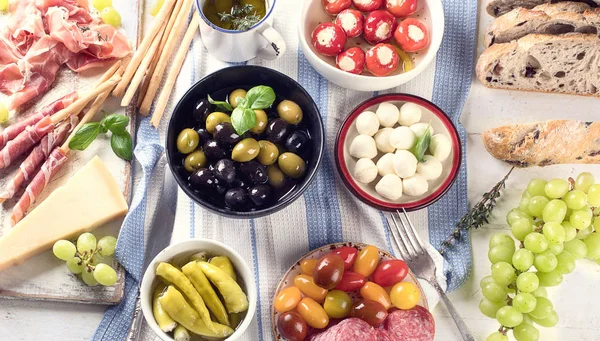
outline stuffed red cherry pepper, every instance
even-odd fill
[[[396,17],[406,17],[416,12],[418,0],[386,0],[386,7],[388,11]]]
[[[359,11],[351,9],[346,9],[339,13],[336,18],[335,23],[343,29],[348,37],[357,37],[361,35],[363,31],[364,27],[364,18],[363,14]]]
[[[344,71],[355,74],[360,74],[363,72],[365,63],[365,53],[361,48],[357,47],[352,47],[340,53],[336,58],[336,64],[338,68]]]
[[[365,20],[364,31],[365,38],[369,43],[374,45],[380,43],[389,41],[393,35],[397,25],[395,17],[385,10],[379,10],[369,13]]]
[[[323,5],[327,13],[334,15],[339,13],[344,10],[348,8],[352,5],[352,0],[322,0]]]
[[[402,21],[398,26],[394,34],[395,39],[402,49],[407,52],[416,52],[421,50],[428,46],[429,40],[427,28],[418,20],[413,18],[409,18]]]
[[[353,3],[355,7],[359,10],[363,12],[370,12],[379,9],[383,6],[385,0],[352,0]]]
[[[399,64],[399,56],[393,45],[380,43],[374,47],[369,50],[366,54],[366,66],[368,71],[377,76],[384,76],[388,75],[397,69]]]
[[[315,29],[312,33],[311,39],[313,45],[318,52],[326,56],[335,56],[341,52],[346,44],[347,38],[345,32],[341,27],[333,23],[323,23],[318,26]]]

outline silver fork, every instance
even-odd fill
[[[391,214],[392,220],[396,228],[392,228],[388,223],[388,228],[398,249],[403,259],[416,276],[429,282],[436,290],[450,313],[456,324],[463,339],[467,341],[475,341],[475,339],[465,323],[438,283],[436,277],[436,266],[421,240],[407,214],[406,210],[402,208],[402,215],[400,211]]]

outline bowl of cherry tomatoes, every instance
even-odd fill
[[[392,255],[372,245],[346,242],[327,245],[310,252],[297,261],[284,275],[275,292],[271,314],[274,340],[281,341],[295,341],[328,339],[328,334],[335,334],[338,340],[353,339],[346,334],[354,336],[360,333],[367,339],[374,337],[384,338],[388,333],[391,339],[410,339],[433,340],[434,328],[433,318],[429,312],[427,300],[417,280],[404,261],[397,259]],[[418,325],[417,328],[406,328],[406,325]]]
[[[441,0],[308,0],[304,2],[299,23],[299,38],[301,47],[307,60],[322,76],[341,87],[362,91],[378,91],[393,88],[405,83],[419,75],[434,59],[440,47],[444,31],[444,14]]]

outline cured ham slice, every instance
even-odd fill
[[[13,226],[22,219],[27,211],[35,201],[39,195],[45,188],[52,177],[60,170],[67,160],[67,156],[60,147],[56,147],[51,153],[46,161],[42,166],[39,172],[35,176],[31,182],[27,187],[23,195],[13,209],[11,217],[11,222]]]
[[[54,128],[50,117],[47,116],[32,126],[28,126],[14,139],[8,142],[4,148],[0,152],[0,169],[6,168],[15,160],[20,156],[26,153]]]
[[[0,149],[4,148],[6,144],[17,136],[29,126],[34,125],[45,117],[53,114],[67,107],[78,99],[78,92],[73,92],[43,107],[41,110],[25,119],[11,125],[0,132]]]

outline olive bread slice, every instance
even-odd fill
[[[595,34],[587,34],[573,33],[566,35],[552,35],[530,34],[518,40],[507,43],[493,45],[486,49],[479,58],[476,69],[477,76],[485,86],[492,88],[585,95],[600,96],[600,40]]]
[[[489,14],[494,17],[498,17],[502,15],[511,11],[516,8],[522,8],[531,9],[539,5],[548,3],[571,2],[578,2],[587,4],[592,7],[596,7],[600,6],[600,0],[572,0],[568,1],[562,0],[491,0],[488,4],[486,9]]]

